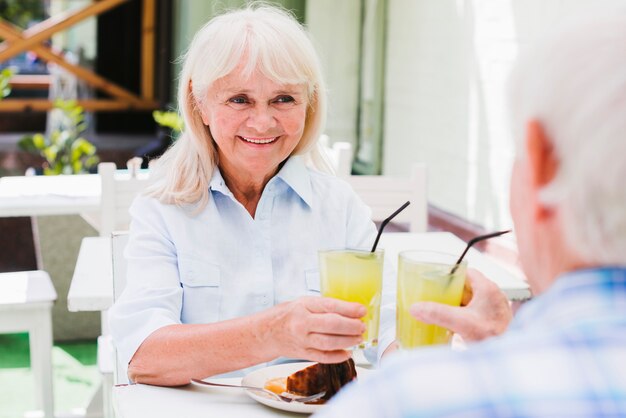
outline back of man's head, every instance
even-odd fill
[[[591,264],[626,264],[626,8],[621,7],[571,21],[521,57],[510,80],[510,96],[511,120],[519,157],[524,158],[523,144],[527,122],[534,119],[540,123],[551,141],[559,163],[558,175],[541,193],[541,199],[546,204],[558,206],[566,239],[571,248],[578,253],[584,262]]]

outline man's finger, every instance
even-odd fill
[[[464,313],[462,308],[431,302],[418,302],[410,306],[410,312],[413,317],[420,321],[430,324],[438,325],[456,332],[459,330],[466,330],[473,325]]]

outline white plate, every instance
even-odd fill
[[[242,380],[242,385],[261,387],[265,386],[267,380],[279,377],[285,377],[316,363],[310,362],[300,362],[296,363],[289,363],[271,366],[253,371],[247,375]],[[256,391],[244,390],[253,399],[263,404],[274,408],[292,412],[312,414],[320,408],[325,404],[306,404],[298,402],[292,402],[288,403],[275,400],[268,395]],[[357,376],[359,378],[367,374],[369,370],[356,366]]]

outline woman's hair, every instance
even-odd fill
[[[213,18],[198,31],[182,59],[183,63],[178,90],[179,111],[183,118],[185,127],[183,133],[158,161],[153,170],[154,182],[147,192],[164,203],[180,205],[194,204],[198,210],[207,204],[209,197],[208,185],[218,160],[217,148],[208,128],[203,123],[199,109],[206,97],[208,90],[215,81],[231,73],[240,63],[244,62],[244,72],[250,74],[257,69],[277,84],[306,84],[308,96],[308,105],[303,136],[292,154],[302,154],[308,163],[321,171],[332,172],[332,168],[317,142],[325,123],[327,98],[318,57],[312,43],[304,29],[288,11],[256,1],[243,9],[230,11]]]
[[[541,43],[540,47],[522,58],[510,80],[511,125],[517,142],[517,153],[520,158],[525,158],[523,142],[528,121],[534,119],[541,123],[550,139],[559,162],[558,172],[553,181],[540,191],[540,199],[546,204],[558,207],[561,214],[562,226],[568,244],[587,264],[626,264],[626,9],[620,8],[608,15],[585,17],[584,22],[570,23],[566,28]]]

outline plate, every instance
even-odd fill
[[[285,377],[316,363],[313,362],[299,362],[297,363],[288,363],[265,367],[254,371],[245,376],[242,380],[242,385],[250,386],[263,387],[269,379],[280,377]],[[292,402],[288,403],[275,400],[271,396],[255,391],[245,390],[248,396],[260,403],[270,407],[292,412],[312,414],[320,408],[325,404],[307,404],[296,402]],[[370,371],[357,366],[356,368],[358,379],[365,375]]]

